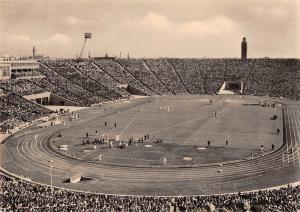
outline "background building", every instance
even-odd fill
[[[246,39],[247,38],[243,37],[243,40],[241,44],[241,58],[242,60],[246,60],[247,58],[247,44]]]
[[[0,60],[0,80],[4,80],[9,79],[15,74],[29,72],[33,71],[39,68],[39,65],[36,60],[28,59],[18,59],[14,57],[10,57],[9,55],[5,54],[6,55],[1,55]]]
[[[36,49],[34,45],[32,52],[32,56],[34,60],[36,57]]]

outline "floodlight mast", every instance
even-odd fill
[[[91,39],[92,35],[92,33],[84,33],[84,43],[81,50],[79,57],[80,60],[82,57],[83,52],[85,47],[85,45],[87,41],[87,39]]]

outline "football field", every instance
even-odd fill
[[[94,108],[80,112],[81,119],[74,128],[65,129],[62,133],[64,137],[57,142],[55,146],[64,145],[69,145],[68,155],[85,160],[98,160],[99,154],[103,155],[102,162],[118,164],[140,164],[157,165],[162,158],[166,157],[171,165],[190,164],[183,159],[197,160],[197,164],[212,163],[247,158],[253,155],[257,155],[261,145],[271,151],[272,144],[278,149],[282,143],[282,135],[276,133],[277,128],[282,129],[281,110],[277,108],[262,107],[263,103],[262,99],[251,97],[242,98],[238,96],[172,96],[168,97],[150,98],[122,104],[98,108]],[[87,151],[93,148],[93,140],[100,138],[113,140],[117,137],[118,142],[113,142],[113,146],[117,147],[121,141],[127,142],[131,136],[136,141],[148,134],[149,139],[132,147],[124,149],[117,148],[111,149],[108,144],[98,145],[96,151]],[[269,119],[274,115],[278,116],[276,120]],[[145,143],[153,145],[145,149]],[[157,144],[158,140],[162,140],[162,144]],[[206,148],[209,141],[211,148]],[[87,139],[92,142],[86,144]],[[226,149],[226,139],[228,144]],[[73,125],[70,121],[68,124]]]

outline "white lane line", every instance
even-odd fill
[[[11,159],[12,162],[18,167],[28,172],[30,171],[26,168],[18,164],[13,158],[6,146],[5,145],[5,149]]]
[[[35,129],[37,130],[31,130],[27,132],[24,132],[21,134],[13,136],[12,139],[22,137],[20,136],[25,136],[29,134],[33,134],[42,130],[38,129]]]
[[[298,128],[296,125],[298,125],[298,115],[296,111],[298,107],[290,106],[286,108],[288,108],[289,109],[287,113],[287,116],[289,119],[288,123],[289,127],[289,142],[290,142],[288,150],[292,150],[291,159],[292,162],[294,166],[298,166],[296,164],[298,163],[298,165],[300,164],[299,157],[298,147],[298,143],[297,140],[299,139],[299,135]],[[288,159],[288,165],[290,161],[290,156],[289,154],[287,155]]]
[[[290,150],[290,141],[289,126],[290,128],[289,123],[289,116],[287,108],[286,109],[286,134],[287,150],[287,165],[289,165],[290,161],[289,148]]]
[[[20,140],[18,141],[16,147],[17,145],[17,153],[23,158],[28,161],[31,161],[29,159],[22,154],[21,155],[21,151],[19,149],[19,145],[20,143],[24,143],[24,139],[23,142],[19,142],[22,140]],[[24,153],[23,145],[21,145],[21,148]],[[25,140],[27,139],[26,137]]]
[[[299,113],[300,115],[299,108],[300,107],[295,107],[294,113],[295,111],[295,116],[297,120],[295,120],[295,125],[298,125],[294,128],[297,130],[295,130],[297,134],[297,141],[296,139],[297,148],[296,148],[298,160],[298,165],[300,168],[300,164],[299,149],[300,134],[299,129],[300,131],[300,118]]]
[[[40,168],[41,167],[42,167],[46,169],[49,169],[49,166],[45,165],[42,161],[43,157],[41,155],[41,159],[38,158],[34,155],[40,150],[36,149],[37,151],[34,150],[32,146],[32,141],[35,139],[30,139],[31,138],[29,137],[26,137],[26,139],[18,141],[17,147],[17,149],[20,144],[21,146],[22,152],[24,152],[24,154],[21,153],[18,148],[18,153],[19,155],[32,163],[34,162],[38,164]],[[29,143],[30,141],[30,148],[28,147]],[[53,173],[53,176],[57,176],[59,175],[54,175]],[[25,145],[25,149],[24,150],[24,145]],[[43,161],[47,161],[49,160],[45,160]],[[26,155],[27,157],[23,156]],[[27,151],[25,151],[26,148]]]
[[[289,108],[289,115],[290,119],[289,126],[290,136],[291,144],[292,156],[293,164],[295,167],[295,162],[294,151],[295,143],[294,145],[295,137],[293,127],[293,121],[291,120],[293,120],[292,116],[293,118],[292,112],[292,108]]]

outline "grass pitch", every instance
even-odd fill
[[[85,160],[118,165],[161,165],[165,157],[168,165],[195,165],[222,162],[230,160],[236,160],[250,157],[252,153],[256,156],[261,145],[270,150],[273,143],[277,149],[282,145],[282,136],[276,133],[276,129],[282,129],[282,123],[281,110],[277,108],[263,107],[264,99],[257,97],[223,96],[172,96],[142,99],[100,107],[95,107],[79,112],[80,119],[66,124],[71,126],[62,132],[64,137],[56,142],[56,146],[63,144],[69,145],[67,155]],[[108,144],[97,144],[95,151],[92,141],[97,138],[114,139],[117,135],[121,141],[126,141],[131,137],[137,139],[145,135],[151,136],[143,143],[138,143],[123,149],[117,148],[119,141],[112,142],[115,148],[110,148]],[[207,147],[209,140],[211,147],[200,151],[197,147]],[[90,144],[82,145],[83,141],[87,140],[87,132]],[[277,120],[269,120],[273,115],[277,115]],[[161,144],[155,142],[160,139],[164,142]],[[229,147],[224,147],[227,139]],[[151,147],[144,146],[151,143]],[[101,161],[98,160],[101,153]]]

